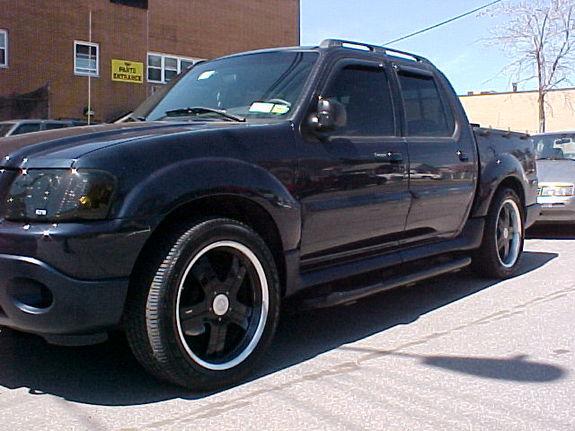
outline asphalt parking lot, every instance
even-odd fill
[[[159,429],[269,429],[514,430],[575,430],[575,229],[554,228],[531,232],[518,277],[502,282],[482,280],[465,271],[384,294],[344,307],[284,316],[276,341],[260,372],[252,380],[240,386],[213,394],[193,395],[155,381],[141,369],[120,337],[100,346],[69,348],[49,346],[37,337],[0,329],[0,429],[90,429],[136,430]]]

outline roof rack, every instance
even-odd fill
[[[387,56],[396,57],[422,63],[431,63],[426,58],[410,53],[390,48],[359,42],[336,39],[325,39],[320,43],[320,48],[341,47],[368,51],[376,53],[381,53]]]

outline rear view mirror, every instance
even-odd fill
[[[318,131],[328,131],[333,130],[336,128],[345,126],[347,122],[347,117],[345,107],[344,105],[334,99],[324,99],[320,98],[317,105],[317,113],[311,117],[310,121],[313,128]]]

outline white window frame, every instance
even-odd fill
[[[176,76],[182,72],[182,61],[191,62],[195,64],[203,59],[197,58],[193,58],[170,54],[155,52],[148,52],[146,58],[146,76],[147,82],[155,84],[165,84],[169,82],[165,78],[166,66],[165,62],[166,58],[175,58],[177,61],[177,72]],[[156,69],[160,69],[161,76],[161,80],[153,80],[149,79],[149,68]],[[149,62],[149,56],[156,56],[161,58],[161,63],[160,67],[154,66],[150,67]]]
[[[99,72],[100,70],[99,65],[100,55],[99,48],[99,44],[94,42],[90,42],[75,40],[74,43],[74,49],[73,53],[74,57],[74,74],[78,76],[82,76],[99,77]],[[79,45],[83,45],[96,48],[96,69],[95,73],[93,73],[82,71],[78,71],[77,59],[76,52],[76,47]]]
[[[9,64],[9,46],[8,35],[8,31],[4,29],[0,29],[0,33],[4,35],[5,46],[1,48],[0,49],[4,49],[5,54],[4,57],[4,63],[0,63],[0,68],[7,68]]]

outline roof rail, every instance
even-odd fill
[[[397,57],[423,63],[431,63],[426,58],[410,53],[391,48],[352,41],[335,39],[326,39],[321,42],[320,48],[341,47],[360,49],[383,54],[389,56]]]

